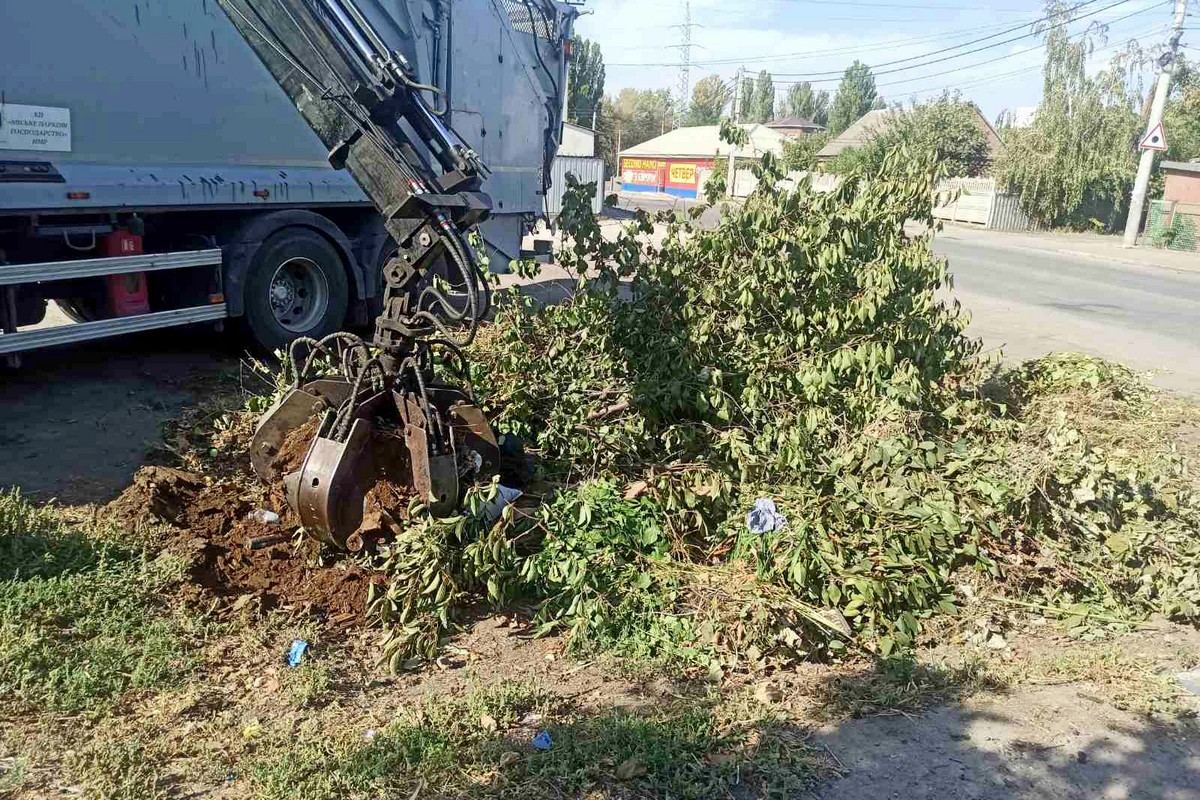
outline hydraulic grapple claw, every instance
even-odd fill
[[[322,542],[341,549],[348,549],[348,542],[362,525],[365,496],[372,484],[373,463],[371,450],[372,424],[368,419],[356,419],[344,443],[328,437],[328,423],[314,441],[300,470],[285,479],[290,504],[299,516],[305,531]]]

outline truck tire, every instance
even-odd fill
[[[97,310],[91,302],[84,298],[74,298],[66,299],[60,298],[55,300],[55,303],[65,316],[77,323],[95,321],[103,318],[103,313]]]
[[[302,228],[287,228],[277,232],[261,244],[251,263],[247,275],[244,302],[244,321],[255,341],[269,353],[281,349],[299,337],[319,338],[339,330],[343,325],[348,309],[349,289],[345,266],[335,247],[318,232]]]

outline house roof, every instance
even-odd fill
[[[879,109],[869,111],[841,134],[833,139],[816,154],[818,159],[834,158],[846,149],[860,147],[879,135],[906,111],[898,109]],[[1002,145],[1000,138],[992,125],[972,103],[970,107],[975,111],[977,122],[987,141],[989,149],[993,157],[997,154]]]
[[[589,128],[569,122],[563,122],[564,126],[571,128],[583,134],[595,136],[595,131]]]
[[[831,158],[835,157],[845,150],[862,146],[884,131],[901,112],[893,109],[880,109],[869,111],[842,133],[827,143],[817,154],[817,158]]]
[[[1166,169],[1185,172],[1200,174],[1200,161],[1184,162],[1163,161],[1161,165],[1163,169]]]
[[[810,119],[794,116],[775,120],[767,124],[767,128],[778,129],[792,129],[825,130],[825,126],[819,124]]]
[[[720,140],[720,126],[713,125],[679,128],[620,152],[620,156],[707,158],[730,154],[729,145]],[[742,124],[749,137],[749,145],[738,149],[739,156],[756,157],[769,152],[782,154],[783,143],[789,140],[786,136],[761,124]]]

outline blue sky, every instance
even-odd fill
[[[1044,15],[1038,0],[1000,0],[982,5],[965,0],[761,0],[743,3],[692,0],[693,42],[692,82],[714,72],[731,80],[740,63],[753,72],[768,68],[778,81],[777,97],[782,97],[790,81],[809,79],[819,88],[835,90],[839,73],[856,58],[877,67],[879,92],[892,101],[922,100],[940,94],[944,88],[959,89],[993,120],[1001,111],[1036,105],[1040,99],[1043,52],[1036,37],[1001,43],[1030,33],[1027,26],[971,46],[923,58],[927,54],[1034,22]],[[586,0],[589,14],[578,21],[577,33],[600,42],[607,66],[607,93],[615,94],[624,87],[677,89],[678,71],[680,28],[684,15],[684,0]],[[1092,15],[1069,26],[1073,34],[1095,21],[1111,23],[1107,40],[1092,59],[1096,69],[1132,38],[1157,53],[1165,41],[1174,5],[1166,0],[1095,0],[1079,13]],[[927,62],[952,57],[934,65]]]

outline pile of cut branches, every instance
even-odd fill
[[[519,597],[535,605],[542,630],[567,629],[575,646],[726,668],[750,668],[833,654],[849,646],[886,656],[913,644],[925,619],[958,612],[962,577],[1077,619],[1135,620],[1155,612],[1192,620],[1200,613],[1200,502],[1183,460],[1172,452],[1167,407],[1129,371],[1084,357],[1055,356],[1000,374],[980,360],[957,303],[948,300],[947,264],[931,252],[931,236],[906,234],[906,223],[932,220],[936,170],[930,158],[896,151],[883,178],[851,175],[833,192],[778,189],[774,164],[764,161],[756,194],[711,231],[673,215],[640,218],[617,234],[603,230],[588,210],[591,187],[571,184],[560,223],[566,238],[559,260],[579,277],[574,296],[562,304],[540,308],[512,293],[473,349],[477,389],[498,429],[521,437],[536,455],[547,496],[536,513],[508,509],[499,521],[485,523],[468,511],[454,520],[423,519],[392,545],[380,566],[394,577],[373,604],[388,627],[388,653],[395,663],[433,653],[461,604],[480,596],[497,605]],[[766,524],[747,525],[747,512],[762,498],[777,506]],[[474,509],[495,489],[484,487],[469,500]]]

